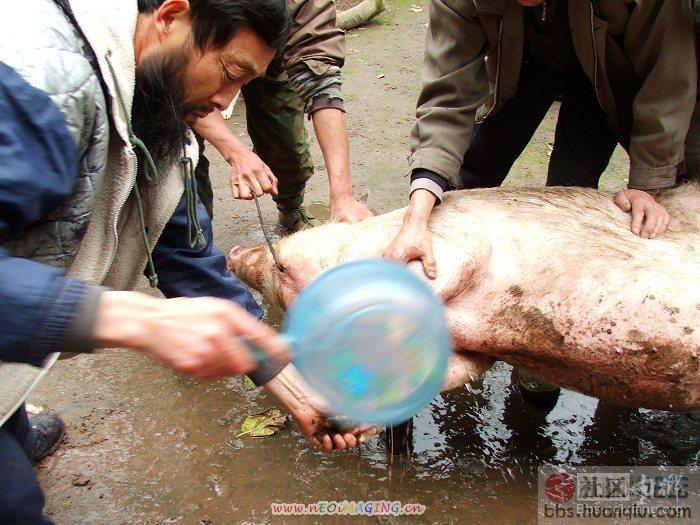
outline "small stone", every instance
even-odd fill
[[[73,487],[74,486],[84,486],[88,485],[91,481],[90,477],[84,474],[74,474],[72,482]]]

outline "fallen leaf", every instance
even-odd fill
[[[254,437],[260,437],[269,436],[274,434],[283,427],[288,417],[277,408],[273,408],[261,413],[248,416],[244,421],[241,427],[242,432],[237,435],[236,438],[247,434]]]
[[[244,390],[249,391],[250,391],[254,390],[258,388],[253,382],[246,374],[243,378],[242,385]]]

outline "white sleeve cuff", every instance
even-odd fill
[[[422,189],[430,191],[436,198],[438,204],[442,202],[443,191],[439,184],[438,184],[429,178],[425,177],[421,177],[415,179],[411,182],[409,194],[409,198],[412,193],[418,189]]]

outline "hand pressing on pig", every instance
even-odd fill
[[[278,374],[263,385],[265,389],[277,397],[296,422],[302,434],[316,447],[326,453],[345,450],[364,442],[378,433],[378,429],[367,425],[360,425],[349,428],[340,427],[328,416],[329,410],[325,403],[306,383],[293,365],[288,365]]]
[[[356,200],[352,194],[344,197],[332,197],[330,202],[331,206],[330,212],[331,219],[341,222],[355,223],[369,217],[373,216],[372,212],[362,203]]]
[[[437,278],[437,269],[432,247],[432,238],[428,229],[429,217],[437,198],[430,192],[421,188],[412,193],[409,207],[404,218],[402,226],[398,234],[384,252],[383,256],[397,261],[406,263],[415,260],[421,260],[424,272],[428,278],[433,279]]]
[[[634,189],[626,189],[617,193],[614,198],[615,202],[620,209],[625,212],[631,212],[631,231],[635,234],[648,239],[654,239],[661,235],[665,232],[670,220],[670,216],[666,209],[656,201],[655,197],[646,191]]]

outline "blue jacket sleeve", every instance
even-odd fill
[[[28,260],[10,256],[2,246],[25,226],[42,217],[61,203],[72,191],[78,172],[77,148],[61,113],[46,94],[25,82],[12,68],[0,61],[0,361],[28,363],[39,366],[49,354],[60,350],[88,292],[89,284],[65,278],[61,270]]]

